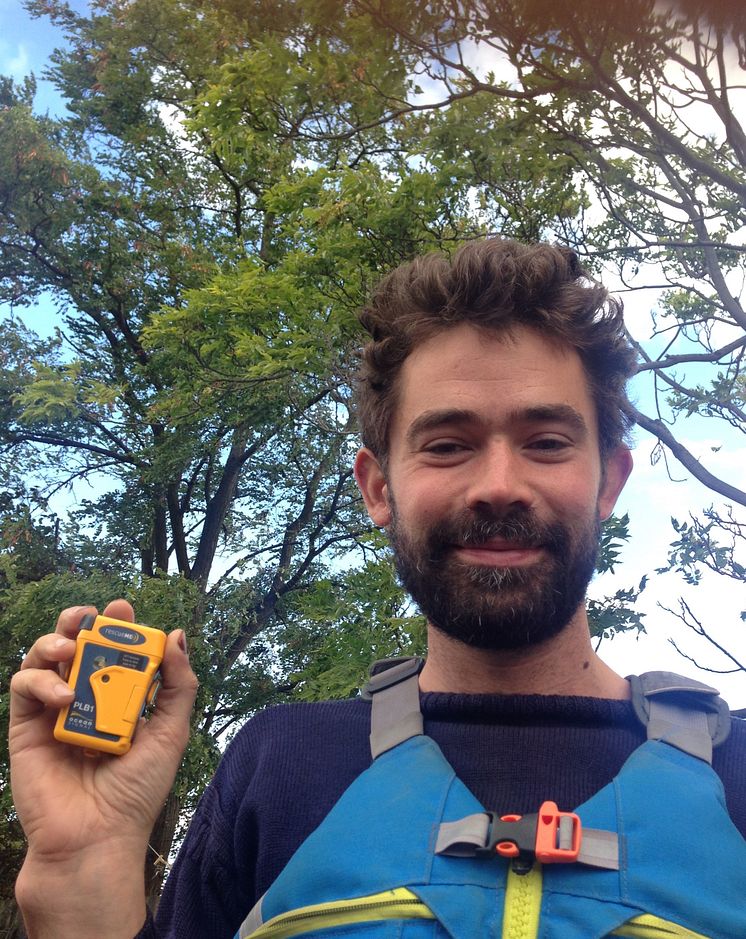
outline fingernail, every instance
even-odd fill
[[[177,641],[179,647],[183,654],[188,656],[188,651],[187,646],[186,635],[184,630],[179,630],[179,633]]]
[[[63,683],[58,683],[60,684],[55,685],[53,689],[55,695],[66,698],[73,694],[73,690],[67,685]]]
[[[52,644],[52,651],[57,650],[67,645],[70,640],[64,637],[57,637]]]

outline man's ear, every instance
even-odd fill
[[[616,502],[629,476],[633,466],[632,454],[626,446],[619,446],[612,451],[605,461],[603,477],[598,502],[599,517],[604,521],[611,516]]]
[[[391,512],[388,496],[388,485],[382,467],[372,451],[367,448],[361,448],[357,454],[354,464],[354,475],[367,509],[369,515],[374,524],[380,527],[387,527],[391,521]]]

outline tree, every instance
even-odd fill
[[[414,649],[421,640],[421,625],[406,607],[364,519],[350,478],[350,377],[357,338],[354,314],[378,273],[430,247],[451,250],[463,239],[494,231],[525,238],[554,236],[588,248],[590,258],[630,257],[635,245],[616,245],[622,223],[604,221],[589,230],[592,189],[577,185],[585,149],[558,124],[574,85],[553,101],[546,91],[505,92],[496,80],[471,87],[467,62],[452,64],[445,53],[482,11],[469,7],[452,22],[447,10],[336,4],[138,0],[124,5],[104,0],[90,17],[79,16],[58,0],[38,0],[32,8],[52,18],[69,37],[70,48],[54,57],[51,74],[68,102],[69,116],[56,119],[33,114],[33,83],[0,85],[0,300],[20,309],[45,294],[56,305],[58,333],[43,342],[13,316],[3,324],[1,471],[9,481],[27,480],[30,520],[41,538],[46,499],[71,486],[85,495],[53,541],[75,578],[55,564],[38,584],[8,583],[1,603],[13,666],[40,624],[75,590],[96,601],[119,589],[138,602],[145,622],[186,625],[202,687],[195,717],[195,745],[153,839],[154,856],[167,859],[181,809],[194,798],[215,757],[216,743],[256,708],[285,695],[349,694],[370,652]],[[614,611],[597,610],[599,632],[640,627],[628,604],[636,591],[617,593]],[[548,46],[534,57],[571,73],[574,60]],[[434,81],[445,82],[445,104],[417,103]],[[155,905],[163,868],[150,867],[149,894]],[[351,550],[361,551],[368,568],[352,572]],[[593,128],[595,97],[579,122]],[[448,44],[427,44],[433,26]],[[514,42],[516,61],[530,49]],[[30,631],[18,633],[19,609]]]
[[[366,12],[417,62],[412,68],[427,80],[427,97],[391,103],[383,123],[404,112],[419,114],[425,133],[433,131],[437,157],[468,166],[481,213],[491,222],[497,209],[519,226],[525,203],[509,196],[514,177],[534,165],[545,180],[557,166],[567,177],[568,214],[556,213],[553,227],[563,242],[572,244],[594,270],[612,271],[625,291],[656,288],[652,335],[631,335],[640,356],[640,404],[632,409],[636,423],[656,441],[652,457],[678,462],[724,504],[693,524],[707,530],[707,543],[729,545],[733,560],[744,555],[743,524],[736,515],[746,503],[746,494],[738,481],[716,476],[686,444],[685,419],[704,416],[715,435],[719,425],[731,440],[746,432],[745,384],[746,316],[743,304],[746,134],[738,116],[743,97],[742,71],[746,66],[746,17],[734,7],[685,1],[668,7],[643,0],[628,0],[602,12],[590,1],[571,4],[520,3],[509,0],[445,0],[424,6],[355,0],[353,9]],[[459,127],[451,120],[455,112],[470,115]],[[534,146],[521,151],[529,132]]]
[[[703,519],[690,514],[690,522],[681,522],[672,518],[672,524],[679,537],[672,542],[667,565],[658,571],[663,574],[676,569],[688,584],[696,585],[700,583],[703,570],[708,570],[741,583],[746,579],[746,567],[737,560],[739,549],[746,535],[746,525],[738,521],[730,508],[722,515],[710,507],[703,512]],[[687,602],[680,598],[678,604],[678,611],[668,610],[679,621],[704,641],[703,646],[716,650],[718,667],[706,666],[689,654],[672,639],[670,640],[679,653],[698,667],[707,671],[721,673],[746,672],[746,662],[731,652],[718,641],[692,610]],[[746,622],[746,610],[742,610],[740,616],[742,622]]]
[[[453,242],[467,230],[464,188],[407,165],[405,129],[393,145],[390,132],[379,127],[341,144],[338,129],[379,118],[382,101],[408,94],[407,68],[384,39],[374,43],[361,24],[313,7],[254,4],[251,9],[140,1],[124,8],[112,2],[89,18],[77,16],[62,3],[38,5],[69,34],[71,49],[56,56],[53,77],[69,102],[68,118],[37,117],[32,111],[33,83],[0,86],[0,299],[19,309],[44,293],[56,304],[58,329],[53,339],[42,342],[15,317],[2,323],[3,371],[1,385],[3,474],[10,480],[29,479],[26,533],[46,545],[47,533],[37,516],[54,494],[75,484],[82,497],[64,539],[54,541],[69,554],[74,576],[65,576],[52,549],[36,583],[6,582],[2,605],[7,675],[59,606],[84,600],[100,604],[115,592],[134,598],[145,621],[186,626],[202,688],[196,711],[195,745],[152,838],[155,859],[167,858],[180,815],[210,772],[218,738],[253,710],[292,688],[293,648],[283,651],[281,672],[271,636],[278,617],[367,531],[351,484],[349,386],[353,313],[375,272],[424,248]],[[18,835],[10,808],[6,820],[9,870],[17,863]],[[149,859],[148,891],[155,906],[164,867]],[[14,543],[6,562],[17,569],[23,544]],[[334,131],[331,142],[314,140],[321,129]]]
[[[277,694],[270,649],[251,645],[293,595],[321,576],[335,556],[366,530],[351,485],[346,375],[352,315],[366,280],[384,259],[406,256],[433,238],[424,223],[441,215],[436,186],[422,215],[408,213],[415,192],[376,166],[355,176],[340,145],[304,149],[304,127],[347,107],[379,113],[356,81],[338,77],[355,71],[357,51],[330,50],[325,31],[291,17],[274,36],[275,10],[257,6],[250,30],[262,23],[256,40],[247,39],[244,13],[148,2],[82,19],[62,5],[44,8],[71,34],[72,49],[56,58],[55,78],[70,102],[69,119],[38,118],[31,110],[32,85],[3,84],[0,138],[0,286],[3,300],[19,306],[46,292],[58,306],[57,338],[42,343],[15,319],[3,323],[2,444],[8,477],[33,474],[40,487],[39,503],[74,482],[92,487],[77,509],[74,558],[109,573],[106,592],[78,580],[77,593],[97,600],[113,589],[138,598],[159,586],[175,600],[186,583],[192,601],[168,616],[163,605],[151,605],[152,623],[186,625],[202,684],[196,727],[204,757],[171,797],[152,840],[156,857],[167,858],[181,809],[209,771],[217,737],[242,717]],[[250,114],[238,145],[205,104],[231,60],[247,73]],[[3,616],[15,665],[29,642],[12,624],[19,591],[10,586]],[[360,240],[356,226],[367,200],[382,198],[381,226]],[[375,59],[389,90],[402,87],[404,71],[382,51]],[[309,237],[323,240],[334,225],[342,233],[335,250],[307,259]],[[53,620],[32,590],[27,608],[29,631]],[[155,904],[163,869],[150,866],[148,895]],[[351,210],[339,213],[338,194],[349,190]],[[385,135],[378,131],[360,146],[378,148]],[[49,586],[57,603],[70,594]],[[284,68],[273,67],[274,55],[284,56]],[[243,668],[244,682],[230,674]]]

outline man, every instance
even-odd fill
[[[646,736],[632,709],[629,684],[596,657],[590,638],[583,599],[597,555],[599,523],[610,514],[631,468],[624,386],[634,364],[617,304],[586,276],[570,250],[492,240],[467,245],[450,261],[437,255],[419,259],[385,278],[361,318],[371,335],[359,377],[358,408],[363,444],[354,469],[369,514],[390,535],[402,581],[428,618],[428,658],[419,680],[425,733],[437,743],[458,776],[487,809],[530,814],[547,799],[571,810],[608,784]],[[56,633],[37,641],[13,683],[12,745],[14,794],[30,847],[16,890],[32,938],[231,937],[256,901],[270,887],[299,846],[369,766],[370,704],[362,699],[275,708],[256,717],[236,736],[203,798],[170,878],[155,922],[146,922],[141,873],[148,835],[172,779],[186,738],[195,685],[180,630],[169,636],[158,708],[126,757],[90,761],[50,737],[55,711],[71,697],[56,668],[71,658],[76,625],[84,609],[63,612]],[[746,734],[740,724],[713,756],[735,825],[746,833]],[[126,604],[117,600],[106,612],[121,619],[133,616]]]

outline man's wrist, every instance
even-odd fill
[[[144,851],[129,852],[98,847],[60,860],[34,856],[31,852],[27,855],[16,882],[16,898],[24,919],[28,939],[102,939],[133,939],[146,921],[146,908],[144,884]]]

